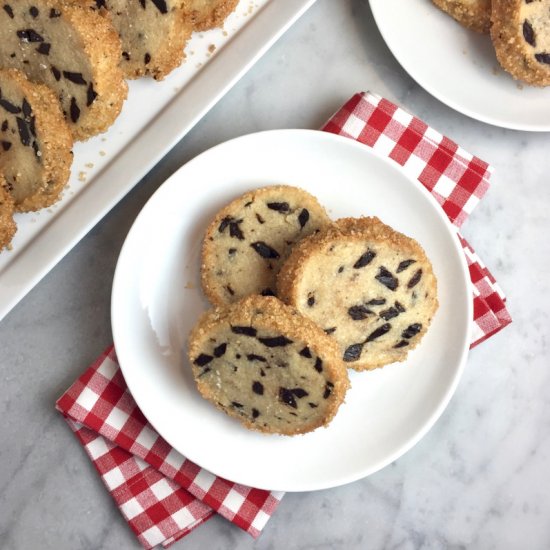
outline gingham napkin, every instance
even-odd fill
[[[458,230],[487,191],[492,169],[487,163],[465,151],[455,143],[403,109],[376,94],[368,93],[357,93],[324,125],[323,130],[357,140],[399,164],[404,171],[424,185],[437,200],[456,229],[468,263],[472,285],[474,305],[474,320],[471,337],[471,348],[499,331],[512,321],[505,304],[506,299],[495,279]]]
[[[55,404],[82,444],[129,525],[145,548],[151,548],[159,544],[168,547],[217,512],[255,537],[261,532],[283,495],[242,486],[217,477],[189,461],[165,442],[146,420],[128,391],[117,362],[115,352],[111,346],[65,393]],[[374,94],[363,93],[354,95],[329,121],[322,130],[355,139],[397,162],[408,173],[420,181],[436,198],[457,230],[487,191],[492,170],[488,164],[466,152],[453,142],[394,104]],[[494,334],[512,321],[505,305],[505,298],[494,278],[465,240],[459,236],[470,269],[474,306],[474,329],[470,339],[472,347]]]

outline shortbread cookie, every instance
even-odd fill
[[[201,274],[203,290],[211,302],[218,305],[234,302],[250,294],[275,295],[276,276],[280,267],[290,252],[291,247],[302,238],[328,225],[330,221],[325,211],[313,196],[298,188],[287,186],[272,186],[249,192],[235,200],[221,210],[208,227],[203,245]]]
[[[0,10],[0,58],[4,67],[10,67],[22,70],[30,80],[48,85],[58,96],[75,139],[86,139],[107,129],[119,114],[128,89],[119,66],[121,56],[120,39],[109,20],[90,8],[91,4],[78,0],[67,1],[53,0],[6,0]]]
[[[47,86],[31,82],[19,71],[15,69],[0,70],[0,172],[5,178],[6,186],[14,197],[16,211],[33,211],[51,205],[59,199],[61,192],[68,180],[72,161],[72,136],[67,123],[64,118],[56,95]]]
[[[337,221],[334,226],[304,240],[295,247],[278,275],[278,293],[282,300],[296,307],[299,312],[313,320],[337,341],[341,357],[348,366],[356,370],[371,369],[405,359],[409,350],[416,346],[426,331],[438,306],[436,279],[429,261],[418,243],[384,224],[377,218],[345,218]]]
[[[239,0],[183,0],[186,19],[191,22],[194,30],[198,31],[202,31],[221,26],[229,14],[235,9],[238,4]]]
[[[538,86],[550,86],[550,0],[493,0],[492,9],[492,22],[491,35],[499,63],[507,71],[516,79]]]
[[[7,190],[3,176],[0,173],[0,252],[5,248],[8,248],[16,231],[16,225],[13,218],[14,208],[14,202],[12,196]]]
[[[174,69],[180,65],[184,57],[184,47],[192,31],[192,25],[184,16],[181,0],[95,0],[98,7],[107,9],[122,42],[122,56],[120,65],[126,77],[133,78],[149,75],[158,80],[162,79]]]
[[[250,296],[237,303],[208,311],[191,332],[189,340],[189,356],[196,384],[201,395],[229,415],[241,421],[246,427],[257,431],[290,435],[308,432],[331,421],[344,398],[349,383],[345,366],[339,357],[337,345],[320,328],[274,297]]]
[[[491,0],[432,0],[435,5],[450,15],[457,21],[464,26],[478,32],[485,33],[489,33],[491,25]]]

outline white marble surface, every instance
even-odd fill
[[[449,109],[417,86],[391,56],[374,25],[366,2],[359,0],[320,0],[198,125],[0,324],[0,547],[8,549],[101,549],[140,548],[76,441],[53,408],[54,400],[111,341],[109,322],[110,287],[117,255],[131,222],[153,191],[180,165],[207,148],[229,138],[262,129],[296,127],[317,128],[352,93],[370,88],[401,104],[496,167],[492,188],[464,227],[464,233],[497,276],[508,297],[514,324],[472,352],[463,378],[447,410],[426,437],[401,459],[373,476],[347,486],[316,493],[287,495],[257,542],[219,517],[210,521],[176,544],[175,548],[244,549],[460,549],[550,549],[550,362],[548,358],[550,295],[550,216],[550,187],[548,181],[550,135],[508,131],[479,123]]]

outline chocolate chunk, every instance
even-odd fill
[[[422,276],[422,269],[418,269],[409,281],[406,287],[410,289],[417,285],[420,280]]]
[[[32,6],[29,10],[30,15],[34,18],[38,17],[39,13],[39,11],[36,7]]]
[[[365,343],[357,343],[349,346],[345,351],[342,359],[346,362],[351,362],[356,361],[360,358],[364,344]]]
[[[1,127],[1,131],[3,132],[7,131],[8,127],[8,121],[6,120],[5,119],[2,123]]]
[[[231,405],[237,408],[242,408],[243,406],[244,405],[240,403],[235,401],[233,401],[232,400]]]
[[[536,55],[535,53],[535,58],[538,62],[546,64],[550,64],[550,53],[537,53]]]
[[[207,374],[208,372],[212,372],[211,371],[210,367],[205,367],[202,372],[198,375],[198,378],[200,378]]]
[[[399,302],[397,301],[395,301],[394,306],[395,304],[395,308],[400,312],[398,313],[402,313],[406,311],[405,307]]]
[[[28,123],[23,119],[19,117],[16,117],[16,120],[18,128],[19,135],[21,143],[25,146],[29,146],[31,143],[31,135],[29,130]]]
[[[367,338],[365,342],[370,342],[382,336],[391,330],[391,324],[387,323],[386,323],[374,330]]]
[[[218,358],[224,355],[226,351],[227,347],[227,343],[223,343],[221,344],[215,348],[213,352],[215,357]]]
[[[330,396],[334,387],[334,384],[330,382],[327,382],[325,386],[325,389],[323,394],[323,398],[326,399]]]
[[[309,395],[309,393],[305,390],[301,388],[298,387],[290,390],[293,394],[295,396],[300,399],[304,397]]]
[[[297,409],[297,404],[292,391],[286,388],[280,387],[279,390],[279,400],[285,404],[295,409]]]
[[[380,312],[379,315],[383,320],[387,321],[393,318],[399,316],[400,312],[397,308],[393,306],[389,308]]]
[[[11,148],[12,144],[11,142],[5,141],[1,141],[2,149],[5,151],[7,151]]]
[[[17,114],[21,112],[21,108],[13,104],[7,100],[5,99],[0,99],[0,106],[4,108],[7,112],[14,114]]]
[[[375,277],[375,279],[392,291],[396,290],[398,286],[398,281],[384,266],[380,266],[378,274]]]
[[[256,329],[252,327],[244,326],[231,326],[231,328],[232,332],[236,334],[240,334],[252,337],[255,337],[257,333]]]
[[[36,157],[39,158],[40,158],[41,155],[40,152],[38,145],[39,144],[35,141],[32,142],[32,147]]]
[[[422,324],[418,323],[415,323],[410,325],[401,334],[402,338],[410,339],[411,338],[418,334],[422,328]]]
[[[256,408],[252,408],[252,417],[255,419],[260,416],[260,413]]]
[[[229,248],[228,250],[228,254],[231,256],[233,256],[237,251],[237,249],[235,248]]]
[[[39,53],[43,55],[49,55],[51,44],[44,42],[39,45],[39,47],[35,50]]]
[[[286,213],[290,211],[290,207],[288,202],[270,202],[272,203],[267,203],[267,207],[272,210],[274,210],[282,213]]]
[[[353,266],[356,269],[358,269],[366,266],[371,263],[374,258],[376,257],[376,253],[372,251],[369,249],[357,260]]]
[[[218,232],[221,233],[223,233],[233,219],[234,218],[228,217],[224,217],[226,218],[223,218],[218,228]]]
[[[211,362],[214,358],[213,356],[205,354],[201,354],[195,359],[194,364],[200,367],[202,367],[206,365]]]
[[[413,264],[416,263],[416,260],[412,259],[408,259],[401,262],[399,264],[397,268],[396,273],[399,273],[403,271]]]
[[[356,305],[358,306],[353,306],[348,309],[348,315],[354,320],[362,320],[366,319],[369,315],[374,313],[374,312],[362,305]]]
[[[12,9],[10,5],[6,4],[3,7],[3,8],[10,18],[12,19],[14,18],[14,14]]]
[[[307,358],[312,358],[312,355],[310,350],[309,347],[305,346],[299,353],[299,355],[304,357]]]
[[[80,109],[78,106],[76,99],[73,97],[71,98],[70,109],[70,117],[73,123],[77,122],[80,116]]]
[[[265,221],[261,215],[257,213],[256,212],[256,217],[257,221],[261,224],[264,224],[265,222]]]
[[[322,360],[318,357],[317,358],[314,367],[317,372],[321,373],[323,370],[323,364]]]
[[[247,357],[248,361],[252,361],[250,362],[256,361],[263,362],[267,362],[267,359],[264,357],[260,355],[254,354],[248,354]]]
[[[310,307],[312,307],[315,303],[315,297],[313,296],[309,296],[307,301],[307,305]]]
[[[535,35],[533,28],[529,21],[526,19],[523,23],[523,34],[525,41],[534,47],[536,46],[536,42]]]
[[[344,266],[340,266],[338,270],[338,273],[342,273],[344,270]]]
[[[16,32],[17,35],[22,41],[32,43],[38,42],[42,42],[45,40],[42,36],[32,29],[26,29],[17,31]]]
[[[52,8],[50,11],[49,16],[51,18],[57,18],[61,16],[61,12],[56,9]]]
[[[50,68],[55,79],[58,81],[61,79],[61,73],[56,67],[52,65]]]
[[[90,83],[87,90],[87,100],[86,104],[88,107],[94,102],[98,95],[95,91],[92,83]]]
[[[386,299],[382,298],[378,299],[373,299],[369,301],[368,301],[366,305],[370,305],[373,306],[378,305],[382,305],[386,304]]]
[[[264,391],[264,387],[260,382],[256,381],[254,381],[252,385],[252,388],[253,392],[259,395],[263,395]]]
[[[329,335],[335,332],[336,331],[336,327],[329,327],[331,328],[324,329],[324,332]]]
[[[271,348],[274,347],[283,347],[289,344],[293,343],[293,341],[283,336],[277,336],[279,337],[258,338],[259,341],[266,346]]]
[[[276,296],[273,290],[267,288],[263,290],[261,292],[262,297],[263,296]]]
[[[76,84],[81,85],[86,85],[87,83],[88,82],[84,79],[82,74],[77,72],[63,71],[63,74],[64,78]]]
[[[145,0],[139,0],[140,3],[143,9],[147,8],[146,7]]]
[[[317,404],[310,402],[307,404],[311,407],[309,408],[317,408],[318,406]]]
[[[150,63],[151,59],[151,55],[149,53],[145,53],[144,58],[144,64],[146,65]]]
[[[280,257],[279,253],[274,249],[262,241],[258,241],[250,244],[251,247],[262,257],[268,259],[276,259]]]
[[[393,348],[401,348],[409,345],[409,342],[406,340],[402,340],[393,346]]]
[[[235,238],[239,240],[244,240],[244,236],[239,226],[239,224],[241,224],[243,220],[241,219],[242,220],[232,221],[229,224],[229,229],[230,237]]]
[[[24,98],[22,102],[22,112],[25,118],[25,119],[29,119],[32,115],[32,109],[26,98]]]
[[[153,3],[162,14],[166,14],[168,11],[167,5],[165,0],[152,0]]]
[[[298,219],[301,229],[305,226],[308,221],[310,216],[308,210],[304,208],[300,213],[298,217]]]
[[[235,295],[235,293],[231,286],[229,284],[225,286],[225,288],[230,295],[233,296]]]
[[[122,52],[122,57],[127,61],[129,61],[131,58],[129,53],[125,51]],[[100,0],[96,0],[98,1]]]

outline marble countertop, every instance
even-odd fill
[[[402,105],[495,167],[492,188],[462,230],[498,279],[507,296],[513,324],[471,352],[466,370],[454,397],[432,430],[408,453],[378,473],[350,485],[314,493],[287,494],[257,542],[220,517],[212,519],[173,547],[184,549],[355,549],[550,549],[550,363],[548,356],[550,325],[550,236],[549,134],[529,134],[492,127],[454,112],[421,89],[403,70],[389,52],[375,26],[366,0],[319,0],[185,138],[28,295],[0,324],[0,547],[12,550],[43,549],[101,549],[140,548],[83,452],[53,407],[54,401],[110,342],[110,291],[115,262],[128,229],[140,209],[161,183],[182,164],[210,147],[235,136],[269,128],[318,128],[352,93],[369,88]]]

